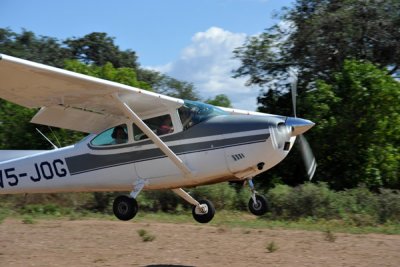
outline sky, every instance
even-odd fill
[[[80,37],[93,32],[105,32],[114,39],[114,43],[122,50],[130,49],[136,52],[141,66],[162,72],[177,79],[192,83],[203,99],[212,98],[219,94],[227,94],[235,108],[250,110],[256,110],[256,100],[261,88],[245,86],[246,78],[232,78],[232,71],[240,66],[240,61],[233,58],[232,50],[243,45],[247,37],[259,34],[265,29],[279,22],[273,15],[279,13],[282,7],[291,6],[292,0],[115,0],[67,0],[63,1],[45,0],[0,0],[0,27],[19,32],[24,29],[34,32],[37,36],[48,36],[63,40],[74,37]]]

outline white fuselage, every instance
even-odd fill
[[[0,194],[93,191],[131,191],[135,183],[142,179],[145,183],[144,189],[161,189],[185,187],[250,178],[271,168],[285,158],[293,145],[295,137],[289,138],[285,147],[275,148],[272,143],[268,126],[248,130],[246,125],[241,129],[233,130],[235,124],[230,124],[231,130],[223,132],[215,131],[218,120],[212,129],[208,130],[209,134],[198,134],[202,129],[193,129],[193,135],[182,135],[175,139],[173,134],[163,140],[192,171],[192,175],[184,175],[178,167],[150,141],[145,141],[99,149],[90,145],[91,136],[72,146],[6,161],[0,163]],[[256,165],[263,162],[262,169]]]

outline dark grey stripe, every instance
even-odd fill
[[[160,138],[162,141],[166,142],[212,136],[258,130],[267,129],[272,126],[283,120],[274,117],[242,115],[228,115],[226,116],[222,115],[220,116],[213,117],[202,123],[196,125],[184,131]],[[133,143],[110,147],[105,146],[103,147],[94,147],[89,145],[90,149],[95,150],[104,150],[119,149],[128,147],[132,147],[140,145],[145,145],[154,143],[150,140],[144,140]]]
[[[71,175],[75,175],[81,173],[127,164],[138,162],[151,160],[166,157],[166,155],[158,148],[108,155],[100,155],[86,154],[70,157],[65,159]],[[225,148],[235,146],[254,143],[263,142],[269,138],[269,133],[266,134],[256,135],[232,138],[220,140],[215,140],[174,146],[170,147],[173,152],[178,155]]]

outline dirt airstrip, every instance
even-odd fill
[[[23,223],[16,219],[7,219],[0,224],[0,267],[17,266],[174,266],[286,266],[290,267],[313,266],[344,266],[348,267],[377,266],[400,266],[400,235],[367,234],[361,235],[334,233],[335,241],[327,241],[326,233],[315,231],[283,230],[231,228],[194,224],[179,224],[152,222],[128,222],[99,220],[95,219],[70,221],[66,220],[39,220],[32,224]],[[152,241],[144,242],[138,233],[138,229],[156,238]],[[269,252],[268,245],[276,247],[274,252]]]

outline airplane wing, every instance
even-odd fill
[[[162,95],[118,83],[105,80],[33,62],[5,55],[0,54],[0,97],[7,100],[28,108],[41,108],[30,122],[91,133],[97,133],[118,123],[127,117],[115,101],[115,96],[129,106],[139,117],[143,117],[177,108],[183,104],[183,100]]]

